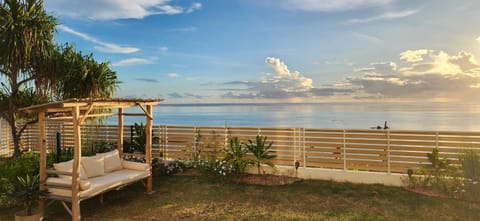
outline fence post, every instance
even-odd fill
[[[343,133],[343,156],[344,166],[344,170],[347,170],[347,162],[346,158],[347,154],[346,149],[346,131],[344,128]]]
[[[387,130],[387,173],[390,174],[391,172],[390,157],[390,132],[391,131]]]
[[[164,127],[164,133],[165,137],[164,135],[165,141],[165,146],[164,146],[166,154],[165,154],[167,159],[168,155],[168,128],[166,124]]]
[[[292,128],[293,130],[293,135],[294,145],[293,164],[294,166],[297,160],[296,157],[297,159],[297,150],[298,146],[297,139],[297,128]]]
[[[198,156],[198,142],[197,138],[198,140],[197,133],[197,128],[195,125],[193,128],[194,135],[193,133],[194,138],[193,145],[192,144],[193,150],[193,157],[195,160]]]
[[[302,128],[303,134],[302,138],[303,150],[303,161],[304,161],[303,163],[305,169],[306,167],[306,153],[305,138],[305,128]]]

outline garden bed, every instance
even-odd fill
[[[276,175],[270,174],[250,174],[246,173],[242,174],[232,175],[228,177],[228,180],[235,183],[241,183],[257,185],[272,186],[286,185],[294,183],[303,180],[295,177]],[[174,174],[176,176],[203,176],[198,170],[191,168],[193,169],[187,169],[181,172]]]

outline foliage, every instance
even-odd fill
[[[4,208],[13,207],[15,204],[15,200],[10,197],[9,198],[9,194],[13,193],[14,189],[14,187],[10,180],[6,179],[8,178],[0,177],[0,208]]]
[[[109,63],[99,63],[95,61],[92,54],[84,55],[80,52],[77,52],[74,45],[64,44],[66,45],[60,47],[61,53],[59,61],[60,62],[59,69],[63,74],[58,83],[57,93],[56,93],[59,99],[76,98],[106,98],[113,97],[119,82],[116,73],[109,68]]]
[[[253,163],[251,160],[246,158],[248,150],[244,144],[240,143],[238,137],[234,137],[230,140],[228,149],[225,149],[224,155],[224,159],[228,164],[232,165],[234,173],[245,173],[246,168],[248,165]]]
[[[434,148],[431,153],[427,154],[430,164],[425,166],[419,171],[419,175],[415,176],[409,176],[408,182],[410,187],[415,187],[419,186],[423,188],[428,188],[438,192],[440,192],[452,197],[457,198],[474,201],[478,201],[480,197],[480,182],[479,178],[480,166],[480,158],[477,150],[465,150],[463,154],[460,157],[460,163],[459,167],[450,164],[449,160],[440,157],[438,148]]]
[[[478,150],[470,149],[465,150],[461,158],[460,157],[461,166],[463,177],[462,182],[457,190],[460,195],[461,193],[461,198],[472,201],[480,201],[480,154]]]
[[[124,142],[124,152],[129,153],[139,152],[145,154],[146,148],[146,127],[147,126],[142,123],[138,124],[139,123],[135,123],[133,127],[134,131],[133,130],[134,133],[132,142]],[[160,142],[160,138],[155,136],[154,137],[152,133],[152,144]]]
[[[20,148],[20,137],[24,127],[19,125],[17,109],[23,107],[31,105],[27,103],[28,99],[22,99],[22,94],[28,94],[32,85],[39,86],[34,94],[39,97],[45,97],[47,93],[43,93],[39,90],[47,87],[54,81],[51,72],[45,71],[47,69],[41,67],[48,58],[51,53],[54,43],[53,35],[56,22],[55,18],[47,14],[43,7],[43,1],[39,0],[4,0],[0,6],[0,74],[4,77],[2,82],[1,99],[0,103],[6,103],[9,105],[2,105],[0,109],[2,117],[6,119],[12,131],[12,136],[14,144],[14,156],[19,157],[21,153]]]
[[[39,157],[37,153],[31,152],[26,152],[18,158],[5,158],[0,160],[0,208],[5,207],[10,207],[16,204],[14,199],[7,196],[15,191],[15,187],[13,181],[17,180],[17,176],[23,177],[30,176],[36,176],[39,172]],[[51,158],[47,158],[47,163],[51,162]]]
[[[133,147],[134,152],[137,151],[143,153],[145,153],[146,145],[146,127],[143,123],[137,124],[139,123],[135,123],[134,126],[134,131],[135,135],[133,137],[133,141],[131,144]]]
[[[463,155],[460,159],[462,167],[463,176],[467,179],[469,179],[475,181],[480,181],[480,154],[478,150],[470,149],[464,151]]]
[[[104,98],[113,97],[116,88],[119,83],[115,72],[109,69],[109,63],[99,63],[94,60],[92,54],[84,56],[81,52],[77,52],[74,46],[69,45],[59,46],[55,45],[53,36],[57,22],[55,18],[44,11],[43,0],[5,0],[0,3],[0,97],[0,115],[9,123],[14,146],[14,157],[18,158],[21,154],[20,143],[21,136],[27,125],[37,122],[36,115],[19,113],[17,109],[57,99],[76,98]]]
[[[40,190],[39,174],[32,176],[28,174],[25,177],[17,176],[18,182],[16,186],[15,191],[12,195],[19,203],[23,203],[24,207],[26,210],[26,215],[28,216],[32,215],[32,211],[33,203],[37,201],[42,194],[45,192],[41,191]]]
[[[217,179],[224,180],[226,179],[234,172],[233,167],[230,163],[225,160],[221,160],[217,159],[214,157],[208,157],[207,159],[203,160],[201,159],[193,162],[193,168],[196,168],[199,172],[208,177],[219,178]]]
[[[254,160],[254,164],[256,165],[258,170],[258,174],[260,174],[261,164],[265,164],[275,169],[275,165],[270,161],[276,157],[276,156],[272,150],[271,149],[273,142],[266,144],[267,137],[263,137],[257,134],[255,142],[251,141],[253,140],[248,140],[249,144],[247,144],[247,149],[252,153],[255,158]]]

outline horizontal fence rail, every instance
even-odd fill
[[[346,170],[373,171],[391,173],[406,173],[408,169],[416,170],[429,163],[426,153],[431,153],[434,148],[438,148],[442,158],[446,158],[455,164],[459,164],[459,158],[465,149],[471,148],[480,150],[480,132],[452,132],[389,130],[329,129],[291,128],[199,126],[153,125],[153,156],[174,159],[191,159],[195,156],[205,157],[214,156],[220,156],[232,137],[238,137],[242,143],[247,143],[258,135],[267,137],[267,143],[273,142],[272,148],[277,156],[274,160],[275,165],[286,166],[294,166],[297,161],[303,168],[322,168]],[[116,125],[87,125],[82,126],[82,142],[86,147],[95,145],[100,142],[113,144],[117,142],[118,130]],[[55,150],[57,133],[62,134],[61,147],[73,147],[74,143],[72,125],[66,122],[48,121],[46,125],[47,141],[47,148],[51,151]],[[33,124],[24,133],[22,137],[22,145],[24,149],[38,150],[38,128]],[[13,147],[8,128],[3,121],[0,127],[1,136],[0,155]],[[131,125],[123,127],[125,143],[136,135]]]

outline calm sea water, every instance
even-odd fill
[[[182,105],[164,104],[154,107],[154,124],[211,126],[251,126],[284,127],[325,128],[366,129],[379,125],[383,125],[384,121],[388,121],[388,125],[391,129],[410,130],[465,131],[480,131],[480,105],[467,104],[423,103],[322,103],[318,104],[202,104]],[[144,121],[144,117],[125,117],[125,123],[129,124]]]

